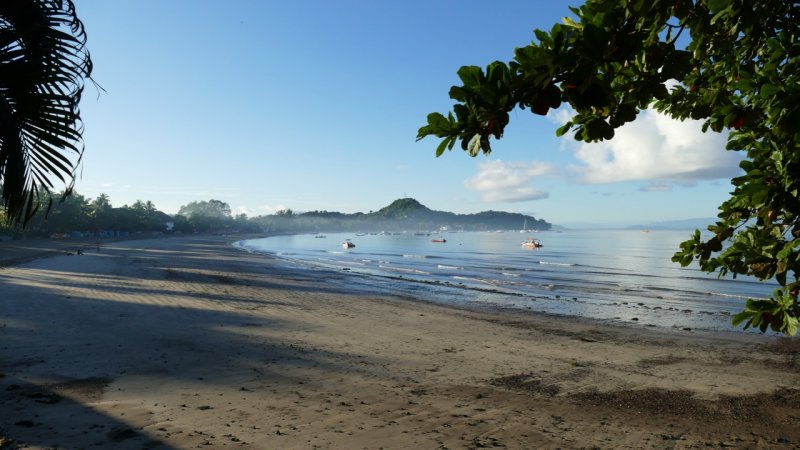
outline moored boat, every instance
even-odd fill
[[[533,238],[529,238],[528,240],[522,243],[522,247],[529,248],[541,248],[542,246],[541,242],[537,239]]]

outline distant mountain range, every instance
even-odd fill
[[[546,221],[529,215],[496,211],[486,211],[474,214],[458,214],[450,212],[431,210],[411,197],[396,200],[386,207],[374,212],[349,214],[325,211],[313,211],[287,216],[267,216],[260,218],[271,229],[277,231],[297,231],[302,230],[311,231],[315,230],[322,231],[434,231],[442,229],[472,231],[497,230],[519,230],[523,228],[542,231],[551,229],[552,225]]]
[[[691,218],[693,219],[676,220],[653,222],[643,225],[634,225],[627,228],[632,229],[646,229],[653,230],[657,229],[672,230],[693,230],[698,229],[705,230],[707,226],[715,223],[719,219],[715,218]]]

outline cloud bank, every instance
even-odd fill
[[[693,186],[702,181],[729,179],[740,174],[739,162],[744,158],[740,152],[726,151],[727,133],[702,132],[702,121],[694,120],[678,121],[651,109],[640,112],[636,120],[618,129],[613,140],[596,143],[576,143],[568,137],[564,138],[565,146],[572,152],[575,162],[567,165],[570,181],[591,184],[607,184],[621,182],[642,182],[639,192],[670,192],[674,185]],[[534,188],[533,183],[537,177],[555,175],[559,172],[553,165],[541,162],[513,162],[491,161],[479,165],[477,174],[464,182],[467,188],[480,192],[482,200],[486,202],[520,202],[549,198],[549,193]],[[571,118],[574,112],[563,108],[547,115],[549,119],[561,125]]]
[[[637,120],[616,130],[615,138],[599,143],[580,143],[574,151],[574,156],[580,162],[570,167],[583,183],[606,183],[630,181],[645,181],[651,183],[650,191],[666,191],[666,182],[686,184],[692,184],[698,181],[731,178],[740,172],[738,165],[742,157],[739,153],[724,150],[728,133],[701,132],[702,121],[693,120],[678,121],[652,110],[641,111]]]
[[[535,189],[532,185],[533,180],[538,177],[554,173],[554,168],[547,164],[539,162],[514,162],[508,163],[500,161],[491,161],[489,162],[481,163],[477,174],[465,182],[466,187],[480,192],[482,200],[488,202],[521,202],[549,198],[549,193]]]

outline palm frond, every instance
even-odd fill
[[[91,77],[92,63],[86,47],[86,36],[83,25],[76,15],[73,0],[16,0],[0,2],[0,191],[0,205],[6,209],[8,222],[24,224],[39,209],[41,193],[54,187],[54,179],[65,183],[65,192],[71,191],[83,152],[82,131],[79,104],[85,80]]]

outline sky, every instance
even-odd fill
[[[572,13],[567,8],[580,2],[548,1],[407,0],[402,2],[356,0],[279,2],[270,0],[75,0],[77,11],[86,28],[95,84],[87,83],[81,104],[85,149],[75,190],[92,199],[105,192],[115,207],[149,199],[161,210],[172,214],[189,202],[216,199],[229,203],[233,212],[256,216],[287,208],[296,212],[323,210],[351,213],[378,210],[399,198],[412,197],[431,209],[470,214],[490,210],[524,213],[561,225],[622,225],[715,216],[718,206],[730,195],[730,178],[739,174],[737,154],[724,151],[725,135],[700,132],[700,123],[674,121],[649,110],[618,131],[613,141],[589,145],[554,134],[570,114],[564,108],[543,117],[516,110],[502,140],[492,142],[492,155],[472,158],[458,146],[436,159],[437,139],[430,137],[418,142],[415,136],[430,112],[450,112],[453,102],[447,94],[451,86],[460,84],[456,71],[463,65],[485,66],[495,60],[511,61],[514,49],[531,43],[534,29],[547,29]]]

